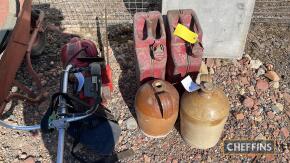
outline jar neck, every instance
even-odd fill
[[[200,89],[199,94],[205,97],[210,97],[214,91],[214,87],[212,83],[206,82],[205,82],[201,84],[201,91]]]

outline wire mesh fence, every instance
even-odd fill
[[[115,25],[127,23],[132,23],[132,20],[134,13],[144,11],[157,10],[161,11],[162,0],[34,0],[34,5],[35,5],[41,8],[41,5],[48,4],[50,8],[54,8],[60,11],[63,17],[62,25],[66,27],[94,27],[98,24],[102,27],[104,27],[105,14],[104,10],[107,9],[107,15],[108,25]],[[253,15],[252,22],[262,22],[275,23],[290,24],[290,0],[256,0],[255,10]]]
[[[35,0],[33,4],[39,8],[43,8],[42,6],[45,4],[49,4],[49,7],[59,10],[64,18],[61,24],[66,27],[95,27],[98,22],[102,26],[104,26],[105,14],[105,7],[107,11],[107,19],[108,25],[113,25],[125,23],[132,23],[132,16],[137,12],[145,12],[151,10],[161,10],[161,0],[154,0],[156,1],[150,0]]]
[[[259,22],[274,23],[278,23],[283,24],[290,25],[290,0],[256,0],[255,8],[253,16],[252,22]]]

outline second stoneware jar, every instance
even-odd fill
[[[174,86],[173,86],[168,82],[161,80],[151,80],[141,86],[137,92],[135,99],[135,106],[137,117],[138,124],[140,128],[144,134],[150,137],[163,137],[167,135],[172,129],[176,121],[178,115],[179,109],[179,95],[177,91]]]
[[[191,93],[185,92],[181,99],[180,122],[181,135],[186,142],[195,148],[201,149],[205,149],[210,148],[216,145],[219,140],[221,135],[224,128],[225,123],[228,117],[230,105],[227,97],[222,90],[214,87],[212,83],[203,82],[201,85],[201,90]]]

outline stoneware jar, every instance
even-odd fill
[[[224,128],[225,123],[228,117],[230,105],[227,97],[222,90],[214,87],[212,83],[202,82],[200,90],[191,93],[187,92],[184,93],[181,99],[180,122],[181,135],[186,142],[195,148],[201,149],[205,149],[210,148],[216,145],[219,140],[221,135]]]
[[[172,129],[176,121],[178,115],[179,109],[179,95],[177,91],[174,86],[173,86],[168,82],[161,80],[151,80],[141,86],[137,92],[135,99],[135,106],[137,117],[138,124],[140,128],[146,136],[153,137],[163,137],[167,135]]]

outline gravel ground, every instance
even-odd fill
[[[290,87],[290,70],[289,72],[290,65],[290,61],[289,63],[290,57],[289,53],[290,51],[289,47],[290,39],[290,26],[284,26],[277,24],[267,24],[253,23],[250,31],[248,35],[248,39],[246,49],[246,53],[251,55],[255,59],[260,59],[261,61],[275,65],[275,68],[282,78],[282,82]]]
[[[116,147],[116,151],[121,151],[131,148],[135,151],[134,156],[121,160],[121,162],[207,162],[251,162],[255,161],[264,162],[290,162],[289,120],[290,116],[290,81],[289,77],[290,57],[290,26],[265,23],[252,23],[248,37],[245,53],[245,57],[240,60],[213,60],[206,60],[207,65],[214,73],[215,84],[219,87],[223,88],[231,103],[230,115],[219,143],[213,148],[206,150],[191,149],[182,139],[178,131],[178,121],[173,130],[167,137],[160,139],[147,138],[139,129],[127,129],[127,120],[135,115],[133,103],[138,84],[135,80],[135,70],[134,49],[131,24],[125,24],[109,28],[110,60],[113,71],[114,89],[112,100],[108,103],[108,108],[112,110],[122,129],[120,140]],[[0,126],[0,162],[20,162],[24,161],[55,162],[57,145],[56,134],[46,135],[38,132],[34,133],[9,130]],[[33,65],[42,78],[42,83],[47,91],[51,94],[58,91],[61,68],[59,53],[61,46],[73,36],[50,31],[47,34],[47,45],[42,57],[33,59]],[[275,155],[224,156],[221,151],[221,142],[226,139],[264,139],[274,139],[277,147]],[[47,107],[48,101],[38,106],[28,106],[20,101],[13,101],[7,108],[5,114],[0,118],[15,124],[34,124],[39,122]],[[64,18],[58,10],[54,9],[46,10],[47,18],[45,22],[59,25]],[[77,33],[80,37],[96,40],[97,30],[75,29],[66,29],[66,32]],[[264,76],[263,72],[267,71],[269,64],[273,65],[273,69],[280,77],[279,85]],[[76,162],[70,154],[72,141],[68,136],[65,147],[65,162]],[[30,80],[22,67],[17,77],[21,81],[29,84]],[[257,60],[261,61],[262,65],[254,65]]]

